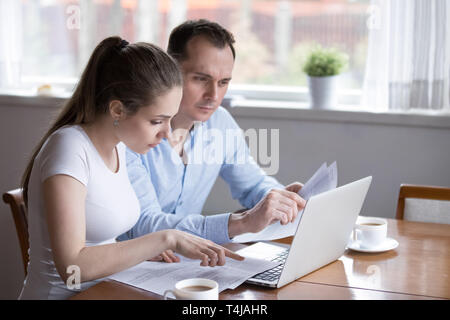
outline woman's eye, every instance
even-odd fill
[[[154,120],[149,122],[153,125],[157,125],[162,124],[162,121],[156,121]]]

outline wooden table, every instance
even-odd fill
[[[355,299],[450,299],[450,225],[413,222],[400,220],[388,219],[388,236],[394,238],[399,242],[399,246],[394,250],[383,253],[361,253],[348,250],[338,260],[307,275],[279,289],[273,289],[244,284],[233,290],[225,290],[220,295],[220,299],[231,300],[253,300],[332,299],[346,300]],[[106,280],[72,297],[73,300],[94,299],[162,299],[162,297],[153,293],[111,280]],[[240,245],[233,244],[230,249],[236,249]]]

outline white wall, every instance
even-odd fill
[[[281,182],[286,184],[294,180],[306,181],[323,161],[331,162],[337,159],[340,185],[368,175],[375,177],[361,214],[368,215],[390,217],[394,216],[397,194],[400,183],[411,183],[450,186],[450,117],[414,116],[359,113],[288,109],[277,110],[245,107],[231,109],[236,119],[243,129],[254,128],[280,128],[280,169],[276,176]],[[48,127],[50,120],[58,110],[55,106],[62,103],[61,99],[0,97],[0,145],[2,152],[0,159],[0,192],[17,187],[28,157],[32,149]],[[0,299],[15,299],[19,294],[24,276],[18,242],[13,221],[8,207],[2,203],[0,207]],[[205,213],[230,211],[241,207],[236,202],[230,199],[228,188],[219,180],[205,207]]]

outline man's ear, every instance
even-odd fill
[[[126,115],[125,112],[125,110],[122,103],[118,100],[111,100],[109,104],[109,110],[111,117],[115,120],[119,120],[117,121],[124,119]]]

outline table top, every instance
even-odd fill
[[[303,282],[326,284],[356,288],[375,290],[450,299],[450,281],[449,277],[450,265],[450,225],[444,224],[435,224],[388,219],[388,237],[396,239],[400,245],[394,250],[378,254],[370,253],[363,253],[347,250],[341,258],[329,265],[301,278]]]
[[[220,299],[258,300],[325,299],[450,299],[450,281],[449,277],[450,263],[450,225],[415,222],[400,220],[388,219],[388,236],[397,240],[400,244],[396,249],[382,253],[362,253],[348,250],[337,260],[279,289],[274,289],[244,284],[233,290],[226,290],[220,293]],[[71,299],[162,299],[159,295],[121,283],[111,280],[106,280],[72,297]],[[230,244],[230,249],[237,249],[242,245]],[[289,237],[281,242],[290,242]]]

